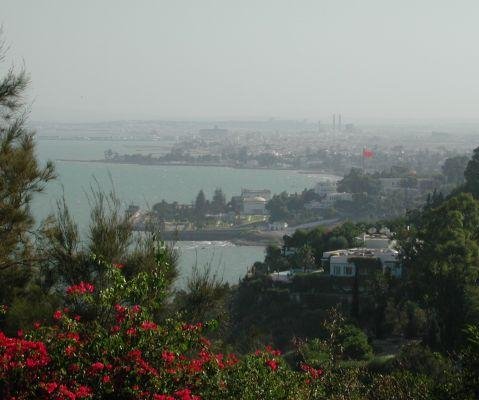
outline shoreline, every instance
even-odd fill
[[[283,236],[289,233],[288,231],[249,231],[227,230],[199,230],[197,231],[168,231],[160,232],[161,238],[166,241],[188,241],[193,242],[212,241],[226,241],[232,243],[237,246],[256,246],[281,245]],[[135,230],[138,232],[142,232],[144,230]]]
[[[240,166],[221,164],[212,164],[190,163],[178,163],[160,162],[151,164],[147,163],[131,162],[121,161],[123,162],[113,162],[105,160],[92,160],[70,159],[55,159],[55,161],[62,162],[98,163],[107,164],[132,165],[149,166],[164,166],[195,167],[204,167],[227,168],[235,169],[256,170],[285,171],[295,172],[301,174],[325,175],[339,179],[343,178],[331,171],[319,170],[309,170],[293,168],[279,167],[274,168],[268,167],[262,167],[256,166],[252,167],[246,166]]]
[[[234,229],[200,230],[170,231],[160,232],[161,238],[166,241],[189,241],[193,242],[210,241],[226,241],[238,246],[260,246],[277,245],[282,246],[284,235],[292,235],[298,229],[312,229],[318,226],[323,226],[327,228],[331,228],[342,222],[337,219],[329,219],[298,225],[294,227],[290,227],[284,230],[274,231],[251,230],[249,231]],[[144,230],[137,229],[136,231],[140,232]]]

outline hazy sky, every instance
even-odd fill
[[[11,47],[9,60],[19,64],[24,60],[32,79],[29,95],[33,99],[32,118],[37,120],[80,121],[120,119],[225,118],[303,118],[329,120],[332,112],[342,112],[346,119],[404,119],[479,120],[479,0],[187,0],[0,0],[0,20],[4,28],[4,35]]]

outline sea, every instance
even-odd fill
[[[158,141],[109,140],[61,139],[44,139],[37,137],[37,156],[42,163],[49,159],[55,163],[57,179],[49,183],[44,192],[37,195],[31,208],[38,222],[55,212],[57,201],[64,196],[71,212],[80,227],[81,232],[84,236],[88,227],[90,206],[89,195],[92,187],[100,187],[106,191],[114,190],[121,200],[125,207],[132,204],[145,208],[150,207],[163,199],[170,202],[189,203],[193,202],[199,190],[203,190],[208,199],[216,188],[221,188],[227,197],[240,194],[242,188],[259,189],[269,189],[274,193],[285,191],[290,193],[299,192],[306,188],[312,188],[320,180],[337,178],[326,175],[302,173],[298,171],[286,170],[242,169],[222,167],[172,166],[151,166],[92,162],[104,158],[104,153],[108,148],[121,154],[146,153],[159,147]],[[214,241],[212,242],[177,242],[175,245],[179,254],[179,275],[177,286],[183,287],[194,266],[201,268],[208,265],[226,282],[234,284],[244,277],[249,267],[256,261],[263,261],[265,247],[235,245],[226,241]]]

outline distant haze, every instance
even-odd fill
[[[5,38],[11,46],[8,59],[19,65],[23,59],[33,81],[29,92],[33,119],[76,122],[121,119],[139,119],[304,118],[328,121],[333,113],[341,113],[349,120],[401,119],[479,120],[479,0],[290,0],[134,0],[0,0],[0,16]]]

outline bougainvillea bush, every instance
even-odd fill
[[[211,343],[204,335],[212,323],[185,324],[174,320],[163,320],[160,325],[153,321],[154,307],[130,303],[132,298],[140,298],[153,287],[159,293],[167,289],[163,286],[161,269],[127,281],[123,276],[121,265],[110,265],[98,260],[102,273],[97,286],[89,282],[80,282],[65,289],[65,307],[54,312],[50,323],[38,322],[27,332],[19,331],[17,337],[8,337],[0,332],[0,394],[2,399],[142,399],[165,400],[262,398],[275,399],[313,398],[320,389],[322,371],[303,364],[301,372],[294,372],[285,364],[278,352],[268,347],[239,359],[233,354],[225,354],[213,351]]]
[[[323,371],[318,365],[312,366],[300,361],[292,367],[285,362],[279,351],[267,346],[250,354],[241,356],[220,352],[206,337],[209,330],[215,327],[215,321],[186,324],[176,319],[163,319],[161,310],[168,293],[168,259],[159,251],[157,268],[126,279],[122,264],[109,264],[100,259],[93,259],[99,268],[92,282],[81,281],[64,289],[64,305],[53,313],[51,320],[35,322],[29,330],[19,331],[15,337],[9,337],[0,331],[0,398],[10,400],[37,399],[52,400],[101,399],[176,400],[224,399],[283,399],[299,400],[316,399],[373,400],[446,399],[469,399],[471,390],[464,394],[462,381],[449,380],[443,389],[428,377],[400,371],[385,375],[379,374],[369,375],[357,368],[342,368],[331,356]],[[8,312],[6,307],[0,307],[0,312]]]

